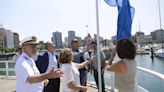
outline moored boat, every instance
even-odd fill
[[[155,56],[159,57],[164,58],[164,49],[157,49],[159,50],[155,51]]]
[[[137,48],[136,50],[136,54],[142,55],[143,54],[149,54],[149,50],[148,52],[145,48]]]

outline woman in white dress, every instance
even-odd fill
[[[83,90],[81,91],[86,92],[87,88],[88,87],[80,85],[80,83],[79,70],[77,69],[80,69],[84,67],[88,64],[92,62],[93,60],[94,62],[95,57],[92,57],[88,60],[79,64],[80,63],[76,63],[72,62],[73,60],[73,54],[71,50],[67,48],[63,48],[60,53],[59,58],[59,62],[61,65],[61,70],[65,71],[64,72],[64,74],[62,78],[62,88],[63,92],[78,92],[79,90]]]

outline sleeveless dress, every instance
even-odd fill
[[[64,71],[64,74],[62,78],[62,85],[63,91],[61,92],[79,92],[79,90],[76,90],[69,88],[67,84],[70,82],[74,82],[72,83],[80,85],[80,80],[78,67],[78,63],[71,62],[71,64],[62,64],[61,69],[62,70]]]
[[[121,60],[127,65],[128,72],[127,73],[123,73],[115,72],[115,86],[119,91],[120,92],[137,92],[136,89],[137,88],[136,83],[136,69],[137,65],[136,67],[136,61],[134,60],[126,59]]]

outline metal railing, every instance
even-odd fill
[[[0,74],[0,78],[3,78],[1,77],[6,78],[15,78],[15,73],[14,75],[10,75],[9,72],[15,72],[14,67],[14,62],[10,61],[0,61],[0,73],[3,72],[5,72],[5,74]],[[139,67],[136,68],[138,69],[136,70],[141,71],[145,73],[148,73],[159,78],[163,81],[164,81],[164,74],[159,73],[145,68]],[[111,80],[114,80],[113,76],[114,78],[114,74],[112,73],[109,74],[108,72],[104,75],[107,75],[105,76],[111,78]],[[140,90],[137,92],[149,92],[143,88],[139,86],[138,86],[137,90]],[[114,87],[114,81],[112,81],[111,88]],[[3,66],[5,63],[5,67]],[[13,65],[8,65],[11,64]]]
[[[0,76],[1,77],[9,78],[10,77],[14,78],[15,76],[15,74],[10,75],[9,71],[10,72],[11,72],[15,73],[14,66],[14,62],[10,61],[0,61]],[[4,73],[5,74],[1,74],[3,71]],[[6,64],[5,65],[5,66],[2,65]],[[10,65],[9,66],[9,64],[10,64]]]
[[[145,68],[139,67],[137,67],[137,70],[145,72],[153,75],[157,77],[162,79],[164,82],[164,74],[159,73]]]

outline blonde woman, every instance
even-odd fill
[[[79,70],[77,70],[82,68],[93,61],[94,61],[95,57],[90,57],[92,58],[84,62],[80,63],[76,63],[72,62],[73,60],[73,54],[71,50],[67,48],[63,48],[61,51],[60,55],[59,56],[59,63],[61,63],[61,68],[64,72],[64,74],[62,80],[63,92],[78,92],[79,90],[83,90],[81,91],[86,92],[87,88],[88,87],[80,85],[80,83]]]

